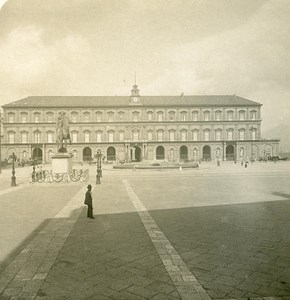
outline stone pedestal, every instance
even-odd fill
[[[66,173],[72,171],[72,155],[67,153],[58,153],[51,156],[52,162],[52,172],[55,173]]]

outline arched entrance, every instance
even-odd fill
[[[211,160],[211,150],[210,146],[207,145],[203,147],[203,160],[207,161]]]
[[[42,162],[43,157],[43,153],[41,148],[34,148],[33,150],[33,154],[32,152],[33,159],[37,160],[38,162]]]
[[[92,151],[90,147],[85,147],[83,150],[83,161],[91,161],[92,159]]]
[[[165,159],[165,151],[163,146],[158,146],[156,149],[156,158],[157,160],[161,160]]]
[[[109,147],[107,150],[107,161],[115,161],[116,159],[116,151],[114,147]]]
[[[234,154],[235,150],[233,145],[228,145],[226,148],[226,160],[229,161],[233,161],[234,159]]]
[[[183,145],[183,146],[180,147],[180,160],[187,160],[188,158],[188,151],[187,147]]]
[[[141,152],[141,148],[137,146],[135,146],[131,148],[131,161],[140,162],[142,159]]]

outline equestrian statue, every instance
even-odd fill
[[[69,128],[69,120],[68,116],[66,116],[65,112],[60,112],[57,120],[56,127],[56,136],[57,148],[58,152],[67,152],[67,141],[69,141],[71,145],[70,133]]]

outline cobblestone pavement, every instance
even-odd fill
[[[18,254],[15,258],[0,275],[0,299],[193,299],[284,299],[290,299],[290,198],[289,173],[285,167],[281,173],[278,169],[273,173],[248,172],[241,174],[228,176],[229,168],[225,172],[218,174],[213,170],[210,175],[188,172],[165,172],[141,171],[136,173],[105,170],[101,185],[94,186],[93,191],[95,220],[87,219],[83,202],[85,186],[51,219],[47,220],[47,224]],[[38,186],[39,191],[34,187],[28,187],[36,193],[41,193],[42,186]]]

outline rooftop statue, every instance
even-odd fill
[[[56,123],[56,133],[57,151],[60,152],[67,152],[66,147],[67,149],[67,141],[69,141],[71,143],[69,127],[69,119],[65,112],[60,112]]]

